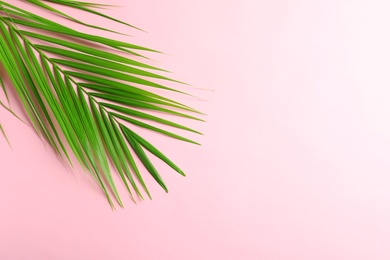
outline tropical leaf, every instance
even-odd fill
[[[143,199],[143,191],[151,198],[137,161],[144,167],[164,190],[168,191],[166,184],[150,159],[150,154],[160,159],[184,177],[184,172],[166,156],[137,132],[143,129],[194,144],[199,143],[173,132],[173,129],[200,134],[196,130],[163,118],[163,114],[194,120],[202,120],[193,114],[202,115],[199,111],[158,93],[153,90],[163,91],[186,95],[188,94],[169,86],[170,83],[185,84],[165,76],[165,70],[152,66],[144,58],[145,53],[158,51],[145,47],[79,31],[18,7],[5,1],[0,1],[0,60],[29,118],[29,121],[41,138],[45,139],[60,156],[72,164],[71,153],[93,177],[101,188],[111,206],[115,207],[114,199],[122,208],[123,204],[113,176],[115,171],[126,188],[131,198],[136,201],[134,194]],[[95,10],[109,6],[86,2],[66,0],[25,0],[26,3],[83,26],[105,31],[114,32],[109,29],[84,22],[60,10],[61,6],[77,9],[135,29],[139,28]],[[6,88],[0,78],[0,84],[8,103],[9,99]],[[158,127],[150,123],[169,127],[169,130]],[[5,137],[5,132],[0,124],[0,131]],[[0,105],[13,112],[0,101]]]

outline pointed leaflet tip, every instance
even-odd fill
[[[3,136],[6,140],[8,144],[12,151],[12,147],[6,134],[1,124],[0,125],[0,132],[1,132]]]

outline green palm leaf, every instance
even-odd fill
[[[181,175],[185,175],[183,171],[159,150],[139,134],[136,129],[144,129],[197,145],[199,143],[168,130],[149,124],[154,123],[174,129],[199,134],[196,130],[161,117],[162,113],[193,120],[202,120],[194,115],[200,112],[179,102],[153,92],[156,89],[180,94],[189,95],[166,85],[170,83],[185,84],[160,74],[167,71],[150,65],[142,61],[145,52],[158,52],[152,49],[95,35],[84,33],[20,8],[4,1],[0,1],[0,61],[4,67],[28,116],[30,122],[41,138],[45,139],[56,152],[72,164],[70,153],[74,155],[77,160],[93,177],[101,188],[111,206],[115,206],[114,200],[122,207],[123,205],[113,175],[112,166],[125,186],[131,198],[135,201],[134,194],[143,199],[143,192],[151,197],[136,161],[140,162],[162,188],[168,192],[167,186],[145,151],[160,159]],[[138,28],[97,11],[102,5],[78,1],[64,0],[25,0],[30,4],[81,25],[95,29],[113,32],[112,30],[83,22],[56,8],[52,3],[84,11],[138,30]],[[7,91],[0,77],[1,88],[9,104]],[[6,136],[1,124],[0,133]],[[0,101],[1,106],[13,112]]]

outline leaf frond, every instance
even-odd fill
[[[172,84],[187,85],[163,74],[167,71],[148,64],[147,53],[159,52],[153,49],[73,29],[30,11],[25,10],[4,1],[0,1],[0,60],[28,116],[29,121],[41,138],[45,139],[62,158],[72,164],[71,153],[96,181],[112,208],[123,205],[114,177],[114,171],[134,202],[137,198],[144,199],[143,193],[152,198],[139,167],[144,167],[158,184],[168,193],[167,186],[150,158],[151,155],[161,160],[181,175],[185,176],[184,172],[165,155],[138,133],[145,130],[194,144],[199,143],[176,133],[175,130],[196,134],[202,133],[189,127],[164,118],[164,114],[190,120],[203,121],[199,116],[201,112],[168,97],[164,94],[157,94],[155,90],[164,93],[189,94],[168,85]],[[86,27],[112,32],[112,30],[84,22],[60,10],[61,6],[76,9],[136,29],[140,29],[94,9],[109,6],[79,1],[63,0],[25,0],[31,5]],[[0,77],[0,85],[9,105],[7,88]],[[0,105],[16,116],[1,100]],[[6,137],[4,130],[0,124],[0,132]],[[168,131],[161,127],[170,127]]]

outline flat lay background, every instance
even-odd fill
[[[0,108],[0,121],[8,135],[13,149],[0,137],[0,259],[59,259],[232,260],[327,260],[331,259],[376,260],[390,260],[390,73],[389,1],[309,0],[185,0],[94,0],[100,3],[119,5],[106,13],[144,29],[147,33],[138,32],[85,15],[84,19],[130,33],[136,37],[113,36],[118,38],[160,50],[167,54],[153,56],[153,63],[174,72],[173,77],[193,85],[185,89],[200,98],[183,97],[182,101],[206,113],[206,123],[187,122],[204,133],[195,139],[203,144],[199,147],[159,137],[153,139],[157,146],[186,171],[187,177],[183,178],[162,164],[157,164],[170,190],[167,195],[150,179],[146,179],[154,198],[134,205],[121,188],[125,208],[112,211],[101,192],[79,167],[72,170],[65,166],[31,128],[20,122],[4,110]],[[24,6],[19,0],[9,1]],[[15,111],[20,111],[16,104],[12,104]]]

